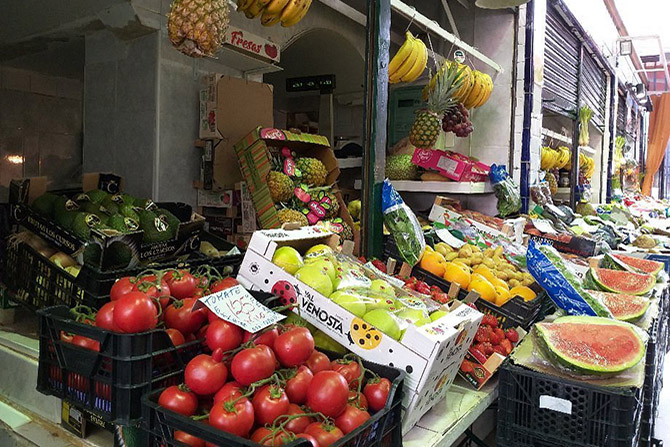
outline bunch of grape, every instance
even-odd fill
[[[469,112],[461,102],[458,106],[447,111],[444,115],[442,121],[442,127],[445,132],[454,132],[455,136],[463,138],[466,137],[474,130],[472,123],[468,120]]]

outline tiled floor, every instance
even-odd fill
[[[655,431],[655,438],[663,441],[665,445],[670,445],[670,354],[667,354],[665,362],[663,387],[659,402],[659,408]]]

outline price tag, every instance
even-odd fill
[[[282,320],[286,317],[268,308],[259,302],[241,286],[240,285],[200,298],[198,301],[202,303],[220,318],[236,325],[249,332],[254,333]]]
[[[460,240],[453,236],[450,231],[445,228],[436,229],[436,234],[441,240],[449,245],[454,248],[460,248],[466,244],[466,242]]]

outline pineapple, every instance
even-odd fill
[[[320,160],[313,158],[305,157],[296,159],[296,167],[301,173],[301,182],[314,186],[322,186],[326,183],[327,171],[324,164]]]
[[[274,202],[285,202],[291,199],[294,194],[294,187],[293,182],[288,176],[283,173],[274,171],[270,171],[268,174],[267,179],[268,186],[270,190],[271,196]]]
[[[419,148],[431,148],[435,143],[438,137],[441,127],[441,121],[446,111],[457,105],[457,101],[453,97],[460,87],[466,77],[462,76],[463,68],[455,64],[450,64],[445,67],[444,71],[440,71],[436,77],[435,88],[430,91],[427,98],[428,108],[419,110],[410,131],[409,139],[412,144]]]
[[[547,172],[545,176],[545,180],[547,181],[550,191],[551,194],[554,195],[558,192],[558,183],[556,177],[553,173]]]
[[[168,32],[171,43],[181,52],[192,57],[213,57],[215,53],[223,43],[229,23],[229,6],[227,0],[175,0],[172,4],[168,19]]]
[[[278,211],[278,217],[282,225],[286,223],[297,223],[301,226],[307,226],[308,222],[307,217],[302,213],[298,211],[291,209],[285,208]]]

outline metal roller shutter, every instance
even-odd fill
[[[548,7],[547,14],[545,51],[544,84],[542,92],[543,105],[545,109],[564,116],[572,117],[576,115],[579,79],[580,50],[581,44],[576,35],[572,32],[558,12],[554,8]]]
[[[585,52],[582,63],[581,80],[581,104],[589,106],[594,111],[592,121],[597,126],[603,126],[605,121],[605,113],[607,89],[607,78],[605,73],[596,63],[593,55]]]

